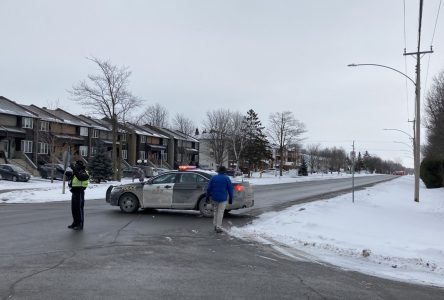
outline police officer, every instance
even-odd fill
[[[70,164],[73,171],[73,174],[70,179],[68,185],[72,194],[71,201],[71,208],[73,220],[72,224],[67,227],[74,230],[83,230],[84,220],[84,198],[85,190],[88,185],[89,181],[89,175],[84,164],[82,160],[77,160],[75,164]]]

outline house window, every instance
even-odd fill
[[[95,129],[93,129],[92,133],[92,137],[95,138],[99,138],[99,130]]]
[[[49,130],[49,122],[45,121],[40,121],[40,131],[48,132]]]
[[[86,127],[80,127],[80,135],[83,136],[88,136],[88,128]]]
[[[91,147],[91,153],[94,157],[97,153],[97,149],[99,148],[95,147]]]
[[[79,151],[80,155],[84,157],[88,156],[88,146],[79,146]]]
[[[32,153],[32,150],[33,142],[28,140],[22,140],[21,143],[21,148],[24,153]]]
[[[22,128],[31,128],[32,130],[33,126],[33,119],[31,118],[24,117],[22,120]]]
[[[140,143],[146,143],[146,136],[141,136],[140,139]]]
[[[146,151],[140,151],[139,154],[139,159],[144,160],[146,159],[145,152]]]
[[[127,141],[127,137],[125,133],[122,133],[121,136],[121,140],[123,141]]]
[[[127,150],[122,150],[122,159],[127,159]]]
[[[49,152],[49,144],[47,143],[39,142],[38,145],[38,154],[48,154]]]

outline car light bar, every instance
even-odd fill
[[[196,166],[182,165],[181,167],[180,165],[178,169],[181,171],[184,171],[189,170],[196,169]]]

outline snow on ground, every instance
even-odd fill
[[[331,199],[297,205],[282,211],[263,214],[246,227],[232,227],[230,233],[240,238],[251,239],[270,244],[288,254],[297,253],[310,260],[325,262],[347,269],[382,277],[417,283],[434,285],[444,287],[444,188],[436,189],[427,189],[421,184],[420,203],[413,202],[414,190],[414,180],[412,176],[403,176],[397,179],[362,190],[355,193],[355,200],[353,204],[351,194],[346,194]]]
[[[351,174],[341,173],[334,172],[330,174],[325,174],[321,173],[317,174],[310,174],[307,176],[298,176],[292,172],[287,172],[283,173],[283,176],[278,176],[279,172],[278,171],[274,172],[264,173],[262,175],[257,172],[253,173],[252,178],[244,178],[244,180],[249,181],[253,185],[263,185],[285,183],[297,182],[319,180],[336,179],[351,178]],[[354,177],[367,176],[371,176],[374,174],[367,174],[363,172],[360,174],[356,173]]]
[[[16,182],[0,180],[0,203],[34,203],[70,200],[71,195],[66,183],[66,189],[65,194],[62,194],[62,181],[58,180],[54,180],[52,184],[49,180],[36,177],[32,177],[30,181],[26,182]],[[337,178],[343,178],[350,177],[350,174],[315,174],[308,176],[296,176],[287,172],[282,177],[264,173],[261,178],[259,173],[254,173],[252,178],[244,178],[243,180],[249,181],[252,185],[269,184],[276,184],[290,182],[295,182],[311,180],[319,180]],[[107,188],[111,185],[123,184],[132,182],[132,178],[123,178],[121,182],[109,182],[98,184],[89,184],[86,193],[86,200],[93,199],[104,199]],[[236,177],[235,180],[242,180],[242,177]],[[360,176],[368,176],[368,174],[363,174]],[[136,178],[135,182],[139,182]]]
[[[54,180],[52,184],[50,180],[33,177],[27,182],[11,182],[13,181],[0,180],[0,203],[35,203],[59,201],[67,201],[71,199],[71,195],[67,183],[65,185],[65,194],[62,195],[63,181],[58,180]],[[107,188],[111,185],[123,184],[132,182],[132,178],[123,178],[121,182],[109,182],[98,184],[90,183],[86,191],[86,200],[93,199],[101,199],[105,198]],[[134,182],[138,182],[137,178]]]

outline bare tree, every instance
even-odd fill
[[[47,100],[46,103],[47,103],[46,106],[48,109],[55,110],[58,108],[66,110],[66,108],[65,107],[61,105],[61,103],[60,99],[55,99],[57,100]]]
[[[243,150],[244,150],[247,138],[247,128],[246,117],[242,115],[242,114],[238,112],[230,113],[229,126],[229,132],[228,136],[230,140],[229,144],[234,155],[236,162],[236,170],[240,170],[239,169],[240,158]]]
[[[307,146],[307,152],[309,159],[309,165],[311,170],[310,173],[313,173],[317,166],[319,166],[320,154],[319,149],[320,151],[320,144],[312,144]]]
[[[288,145],[297,143],[302,140],[300,137],[306,131],[305,126],[301,121],[296,120],[292,112],[288,111],[281,112],[271,113],[269,117],[269,126],[267,132],[270,138],[273,142],[279,146],[280,160],[280,176],[282,176],[284,153],[284,151]]]
[[[188,135],[192,135],[196,127],[195,126],[192,120],[177,112],[172,121],[173,125],[173,128],[184,133]]]
[[[444,159],[444,70],[434,78],[433,84],[427,94],[425,106],[427,134],[427,142],[423,150],[426,158]]]
[[[147,124],[161,128],[168,127],[168,115],[169,115],[168,111],[165,107],[158,103],[156,103],[156,104],[148,106],[146,110],[140,115],[138,119],[137,124]]]
[[[209,137],[210,149],[212,151],[212,155],[215,160],[216,165],[221,166],[227,156],[228,137],[229,131],[230,114],[230,110],[220,109],[219,110],[209,111],[207,113],[207,118],[204,122],[205,128]]]
[[[128,89],[129,78],[131,74],[127,67],[119,67],[106,60],[101,60],[97,58],[89,58],[99,69],[99,74],[95,75],[88,75],[88,80],[84,80],[74,86],[70,92],[74,100],[91,109],[91,113],[102,116],[111,120],[112,128],[112,158],[113,180],[120,180],[120,172],[118,172],[119,166],[117,156],[117,131],[119,121],[123,121],[130,110],[140,105],[141,101],[134,96]]]

